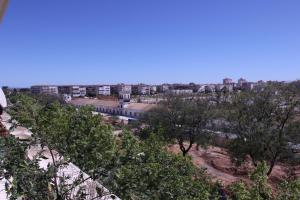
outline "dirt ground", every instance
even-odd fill
[[[199,150],[196,150],[195,146],[189,151],[188,155],[192,157],[193,163],[198,167],[205,168],[214,181],[220,180],[225,187],[237,181],[242,180],[249,182],[249,173],[254,168],[249,160],[243,166],[237,167],[232,163],[229,155],[226,149],[218,147],[208,147],[207,149],[199,148]],[[300,178],[300,166],[292,167],[280,163],[275,166],[269,179],[269,183],[273,186],[277,185],[277,183],[284,179],[285,179],[292,175]],[[168,150],[174,153],[181,153],[179,149],[178,145],[173,145],[168,147]]]

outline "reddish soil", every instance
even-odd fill
[[[229,155],[226,149],[218,147],[213,147],[211,146],[206,149],[200,148],[198,150],[194,147],[189,151],[188,155],[192,157],[192,161],[197,167],[206,168],[207,172],[212,178],[215,181],[220,180],[225,187],[237,181],[242,180],[249,182],[249,174],[254,168],[249,159],[246,163],[239,167],[237,167],[232,163]],[[275,166],[269,179],[269,183],[274,187],[280,181],[287,178],[291,175],[298,177],[300,177],[300,166],[292,167],[285,165],[280,163]],[[168,150],[174,153],[181,153],[178,145],[173,145],[168,147]]]
[[[8,132],[4,125],[0,122],[0,137],[4,137],[8,135]],[[0,119],[1,121],[1,116]]]

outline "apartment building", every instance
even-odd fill
[[[80,87],[78,86],[71,86],[72,91],[71,95],[72,93],[72,97],[80,97],[81,95],[80,91]]]
[[[153,94],[157,94],[157,89],[158,91],[157,86],[153,85],[151,86],[150,87],[150,93]]]
[[[158,87],[158,92],[163,93],[164,93],[168,92],[171,88],[169,84],[163,84]]]
[[[138,94],[143,95],[150,95],[151,91],[151,87],[149,85],[145,85],[141,84],[139,85],[138,86]]]
[[[81,97],[85,97],[86,95],[86,87],[81,87],[79,88],[80,94]]]
[[[122,84],[118,84],[117,87],[118,93],[123,92],[123,93],[127,93],[131,94],[132,92],[132,86],[130,85]]]
[[[82,97],[86,95],[86,88],[81,86],[69,85],[65,85],[63,86],[58,86],[58,90],[59,94],[63,95],[65,94],[69,95],[73,97]]]
[[[86,96],[92,97],[96,97],[98,94],[98,92],[99,88],[98,90],[99,87],[95,85],[88,85],[90,86],[86,86]]]
[[[103,86],[99,86],[98,89],[98,95],[106,96],[110,96],[111,94],[111,87],[109,85],[105,85]]]
[[[169,91],[171,92],[169,93],[177,95],[189,94],[193,94],[193,90],[189,89],[173,89]]]
[[[240,87],[241,88],[244,83],[247,83],[247,80],[243,78],[240,78],[238,81],[238,87]]]
[[[233,82],[233,80],[229,78],[224,78],[223,80],[223,84],[226,85],[232,84]]]
[[[57,95],[58,93],[58,87],[53,85],[34,85],[36,86],[31,86],[30,91],[31,89],[31,93],[36,94],[53,94]]]
[[[242,89],[245,90],[253,90],[255,86],[255,84],[250,82],[246,82],[242,84]]]
[[[119,99],[123,100],[125,102],[129,102],[131,98],[131,94],[127,91],[120,91],[119,94]]]
[[[64,95],[62,94],[66,94],[71,95],[72,93],[72,86],[66,85],[62,86],[58,86],[58,90],[59,94]]]

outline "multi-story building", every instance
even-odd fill
[[[111,94],[111,87],[108,85],[102,85],[104,86],[99,86],[98,91],[98,95],[106,96],[110,96]]]
[[[81,98],[82,97],[85,97],[86,95],[86,87],[81,86],[79,89],[80,93]]]
[[[170,85],[168,84],[162,84],[161,86],[160,84],[159,91],[159,92],[164,93],[168,92],[170,89]]]
[[[80,97],[81,95],[80,91],[80,87],[78,86],[71,86],[72,94],[71,92],[73,98],[74,97]]]
[[[170,92],[172,94],[179,95],[188,94],[192,94],[193,92],[193,90],[189,89],[171,89]]]
[[[86,96],[92,97],[96,97],[98,93],[98,86],[94,85],[88,85],[90,86],[86,86]]]
[[[138,94],[143,95],[150,95],[151,91],[151,89],[149,85],[140,84],[139,86],[138,84]]]
[[[240,78],[238,81],[238,87],[240,87],[241,88],[244,83],[247,83],[247,80],[243,78]]]
[[[139,85],[132,85],[131,94],[134,95],[139,95]]]
[[[58,93],[58,87],[53,85],[37,85],[35,86],[31,86],[31,92],[34,94],[53,94],[57,95]]]
[[[120,95],[120,92],[127,93],[131,94],[132,92],[132,86],[130,85],[122,84],[118,84],[117,87],[118,92]]]
[[[69,95],[73,97],[82,97],[86,95],[86,91],[85,87],[72,85],[67,85],[63,86],[58,86],[58,88],[59,94],[64,95]]]
[[[253,90],[253,89],[255,85],[256,84],[249,82],[244,83],[242,85],[242,89],[245,90]]]
[[[157,86],[153,85],[151,86],[150,87],[150,93],[153,94],[157,94]]]
[[[59,94],[63,95],[66,94],[71,95],[72,93],[72,86],[66,85],[62,86],[58,86],[58,90]]]
[[[120,91],[119,94],[119,99],[123,100],[125,102],[129,102],[131,98],[131,93],[128,92],[130,91]]]
[[[226,85],[232,84],[233,82],[233,80],[229,78],[224,78],[223,80],[223,84]]]

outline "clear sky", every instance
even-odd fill
[[[221,78],[228,77],[235,79],[242,77],[252,81],[261,80],[292,80],[300,78],[300,0],[154,0],[11,0],[3,21],[0,25],[0,64],[1,72],[0,85],[19,86],[29,86],[35,84],[68,84],[117,83],[121,82],[130,83],[152,83],[175,82],[187,83],[192,82],[200,83],[221,82]]]

